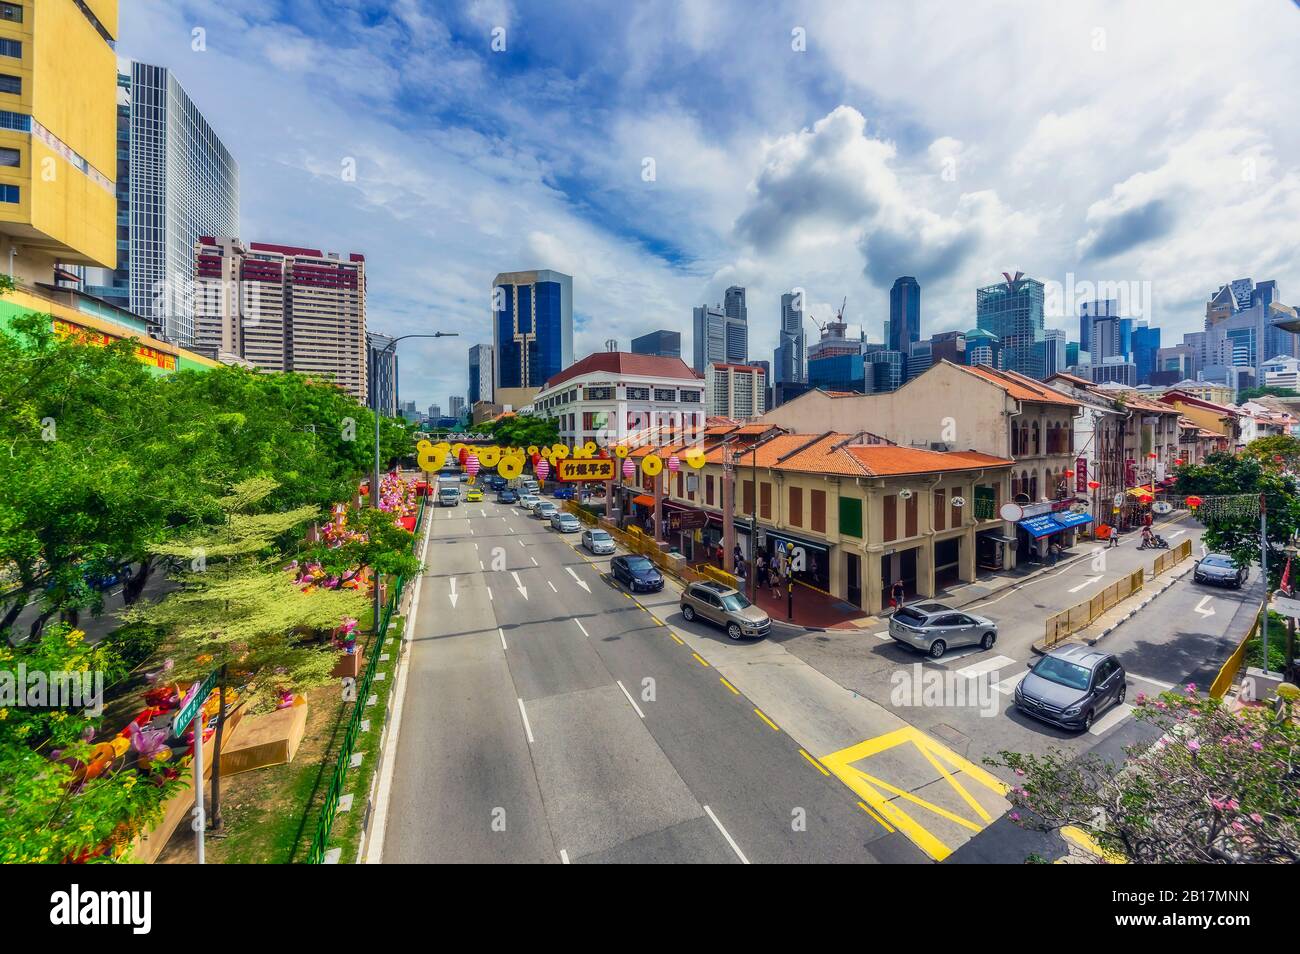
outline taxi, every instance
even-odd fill
[[[476,486],[474,486],[467,489],[465,500],[468,502],[481,502],[483,499],[483,494],[482,489]]]

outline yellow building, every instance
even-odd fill
[[[0,3],[0,267],[23,285],[53,283],[56,263],[113,268],[116,264],[116,56],[113,46],[118,26],[118,0],[8,0]]]

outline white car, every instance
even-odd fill
[[[584,548],[596,555],[611,554],[615,552],[614,541],[608,532],[602,529],[588,529],[583,532],[581,541]]]
[[[541,498],[533,494],[525,494],[519,496],[518,506],[522,509],[530,511],[536,507],[542,502]]]

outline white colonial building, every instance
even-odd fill
[[[683,441],[703,431],[705,420],[705,380],[679,358],[618,352],[599,352],[590,355],[550,378],[532,402],[532,412],[538,416],[557,419],[561,441],[572,447],[595,441],[601,446],[623,440],[629,435],[655,427],[665,438]]]

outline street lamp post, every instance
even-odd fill
[[[371,385],[372,398],[371,402],[374,419],[374,447],[373,470],[369,495],[372,508],[379,508],[380,460],[380,420],[379,389],[372,380]],[[412,338],[436,338],[458,336],[458,332],[441,332],[403,335],[392,339],[381,349],[380,354],[396,353],[397,342]],[[373,572],[373,632],[378,635],[382,612],[379,573]],[[396,385],[396,371],[394,371],[394,385]]]

